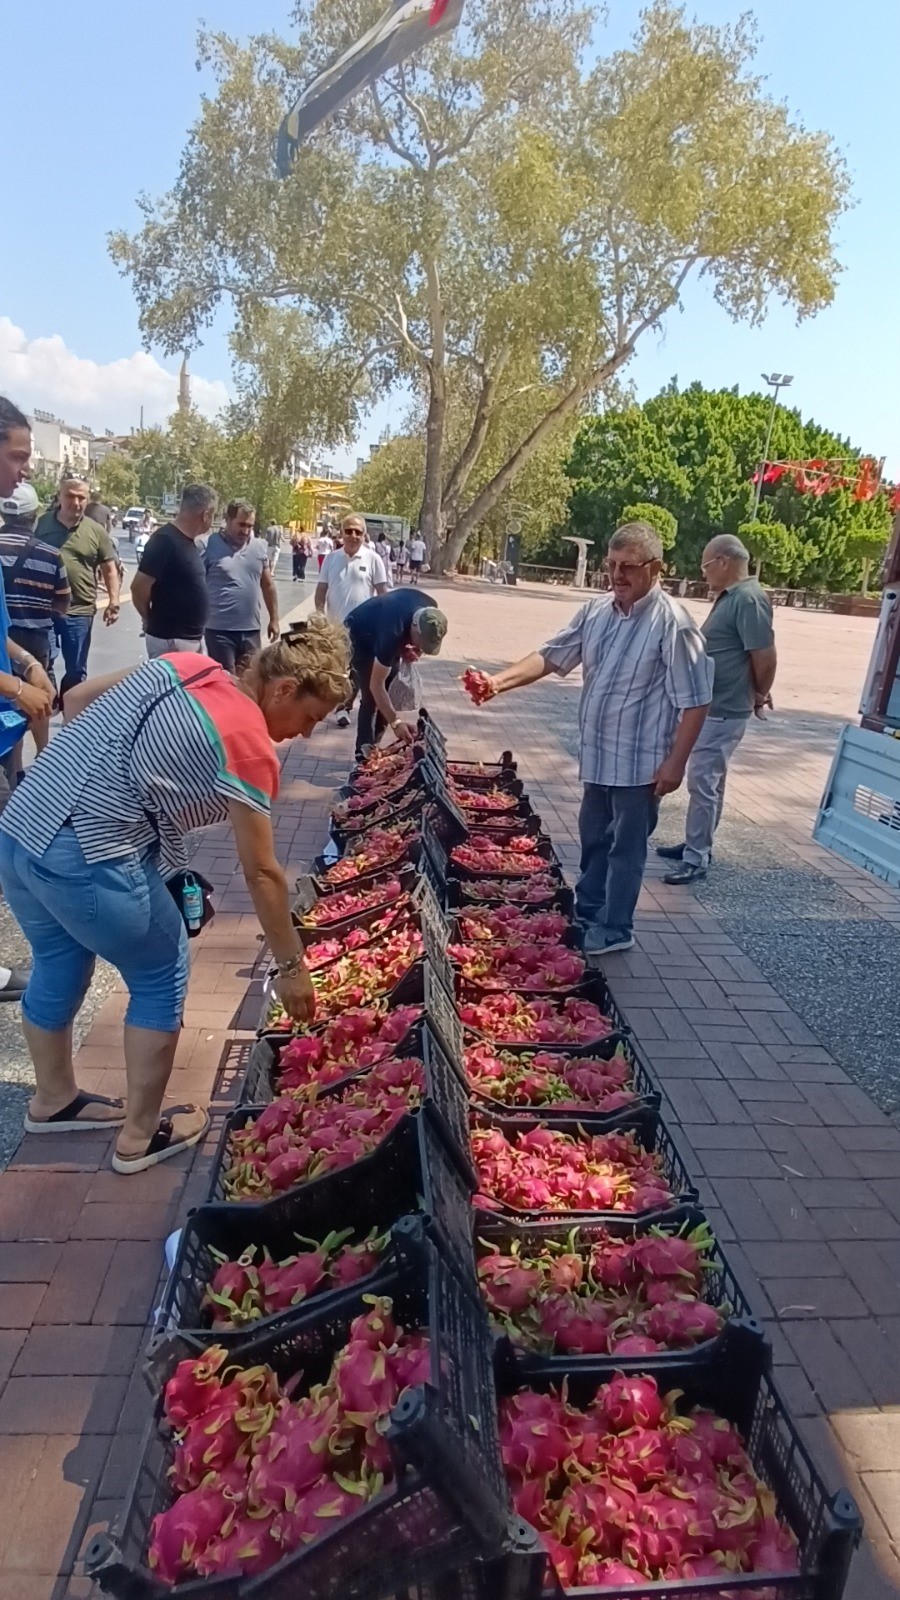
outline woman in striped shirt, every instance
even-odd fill
[[[272,743],[308,735],[349,693],[346,633],[340,628],[315,618],[257,654],[239,684],[207,657],[183,652],[162,656],[131,671],[79,685],[67,695],[67,725],[32,769],[0,817],[0,880],[9,903],[33,949],[34,967],[23,1001],[23,1028],[35,1068],[36,1088],[24,1125],[29,1133],[120,1127],[112,1165],[119,1172],[139,1171],[200,1140],[208,1125],[208,1113],[194,1106],[176,1107],[162,1118],[162,1100],[171,1073],[187,986],[187,938],[183,916],[165,883],[187,867],[184,834],[227,819],[231,823],[244,876],[278,968],[280,998],[293,1018],[308,1022],[314,1014],[314,994],[292,919],[285,876],[276,858],[269,810],[278,790],[279,765]],[[118,968],[130,992],[124,1032],[127,1102],[78,1091],[73,1071],[72,1024],[90,983],[97,955]]]

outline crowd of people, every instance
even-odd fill
[[[209,914],[186,851],[185,835],[216,822],[229,822],[243,873],[276,967],[281,1002],[296,1021],[311,1021],[316,1003],[275,848],[271,817],[280,769],[273,745],[303,735],[334,712],[345,726],[358,696],[355,754],[361,757],[389,730],[408,743],[415,732],[397,710],[397,683],[419,658],[439,654],[449,624],[436,599],[419,585],[426,547],[417,534],[405,547],[411,583],[385,540],[370,544],[364,517],[351,514],[337,527],[291,537],[294,579],[317,557],[312,616],[282,630],[274,575],[282,530],[255,536],[256,508],[246,499],[229,502],[216,531],[217,496],[206,484],[187,485],[176,516],[149,536],[129,591],[144,628],[147,660],[107,676],[87,678],[88,654],[102,580],[107,626],[119,617],[119,568],[110,529],[88,516],[88,485],[69,476],[43,517],[27,477],[32,439],[25,414],[0,397],[0,755],[10,788],[0,819],[0,885],[32,949],[32,968],[0,967],[0,999],[22,999],[23,1025],[37,1084],[25,1120],[29,1133],[116,1129],[113,1168],[123,1174],[142,1170],[203,1138],[209,1115],[197,1105],[163,1108],[187,992],[188,940]],[[669,860],[666,882],[690,885],[707,873],[722,807],[727,769],[752,714],[765,715],[777,666],[770,604],[737,537],[722,535],[709,542],[700,564],[714,602],[701,629],[661,585],[663,551],[655,530],[639,522],[621,526],[609,540],[606,568],[610,587],[540,648],[484,681],[484,699],[580,668],[581,861],[575,900],[584,949],[591,962],[632,946],[635,907],[661,799],[687,781],[688,803],[684,843],[658,852]],[[73,1067],[73,1026],[99,955],[120,970],[130,994],[123,1031],[127,1094],[122,1100],[80,1090]],[[50,670],[58,647],[64,667],[58,695],[64,723],[51,741],[46,737],[57,694]],[[21,742],[30,726],[40,753],[21,784]]]

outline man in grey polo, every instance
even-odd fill
[[[238,672],[261,647],[260,615],[262,600],[265,604],[269,619],[268,636],[271,641],[278,638],[279,622],[277,589],[268,562],[268,551],[265,542],[253,537],[255,509],[248,501],[236,500],[227,505],[222,529],[210,535],[202,553],[209,599],[209,613],[205,634],[206,647],[210,656],[232,674]]]
[[[494,694],[536,682],[552,672],[564,676],[580,665],[584,676],[579,715],[581,742],[579,775],[585,787],[579,817],[581,868],[575,892],[585,954],[595,959],[633,946],[633,920],[651,835],[656,824],[661,797],[680,787],[690,753],[705,720],[712,689],[712,669],[699,631],[684,608],[659,587],[663,548],[655,530],[639,521],[619,527],[609,542],[607,565],[612,591],[586,604],[558,634],[539,649],[489,680]]]
[[[744,736],[751,712],[761,717],[770,700],[777,665],[771,603],[757,580],[749,575],[749,554],[739,539],[732,535],[718,535],[706,545],[700,566],[715,601],[701,629],[715,669],[713,696],[709,714],[692,752],[687,770],[688,805],[684,844],[657,848],[658,856],[680,863],[663,880],[671,884],[689,884],[706,878],[715,832],[722,814],[728,764]]]

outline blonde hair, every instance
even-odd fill
[[[274,643],[261,650],[254,662],[255,671],[264,683],[281,678],[294,678],[298,695],[310,695],[336,706],[346,701],[351,691],[349,676],[349,640],[344,626],[332,624],[323,617],[315,616],[292,626]]]

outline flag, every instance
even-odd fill
[[[307,137],[357,93],[426,45],[455,29],[462,17],[465,0],[395,0],[375,25],[340,57],[308,84],[282,123],[276,139],[275,162],[280,176],[287,177],[300,146]]]

